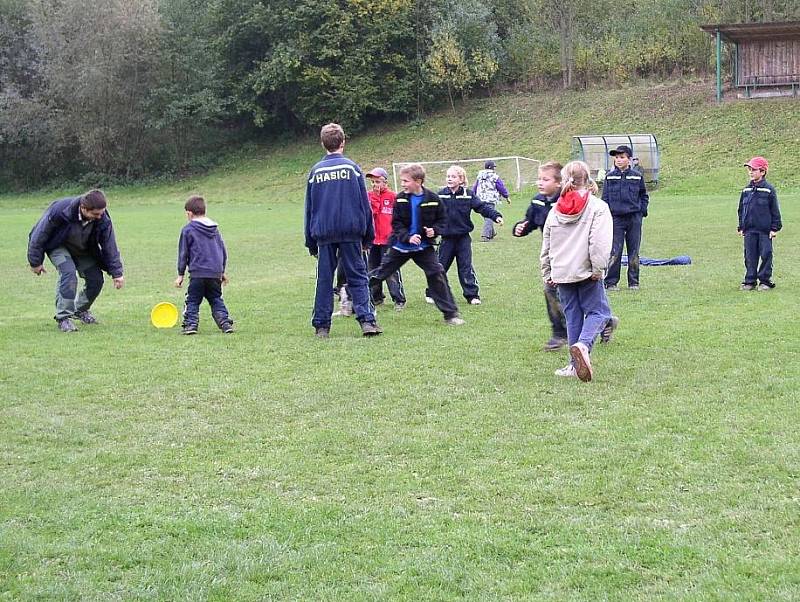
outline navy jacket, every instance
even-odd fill
[[[444,232],[447,221],[447,215],[442,201],[438,195],[432,191],[423,187],[423,198],[420,208],[420,230],[423,240],[432,244],[435,238]],[[408,232],[412,222],[410,194],[401,191],[397,196],[392,219],[392,236],[394,240],[407,244],[413,233]],[[423,229],[425,227],[434,229],[434,237],[426,238]]]
[[[557,201],[560,195],[560,191],[550,200],[547,196],[540,193],[534,196],[526,212],[525,218],[519,222],[515,223],[512,233],[516,230],[516,226],[524,222],[528,222],[521,232],[518,236],[526,236],[536,229],[543,228],[545,222],[548,214]]]
[[[328,155],[314,166],[309,174],[305,200],[305,245],[312,255],[317,255],[318,245],[345,242],[359,242],[365,247],[370,246],[374,238],[374,229],[373,218],[363,173],[357,164],[338,153]]]
[[[739,222],[738,231],[756,230],[765,233],[772,231],[778,232],[782,227],[780,211],[776,192],[773,186],[764,179],[756,183],[751,180],[748,186],[743,189],[740,198],[738,209]]]
[[[503,216],[491,205],[482,201],[468,188],[461,186],[454,192],[448,187],[444,187],[437,193],[444,204],[446,213],[446,224],[442,233],[443,237],[466,235],[475,228],[471,218],[471,211],[475,211],[484,217],[495,221]]]
[[[53,202],[34,226],[30,233],[27,257],[31,268],[43,265],[45,253],[63,245],[67,238],[72,225],[80,221],[79,207],[82,196],[62,198]],[[121,277],[123,273],[123,266],[115,239],[112,221],[107,210],[101,218],[94,223],[89,242],[89,251],[98,262],[101,268],[114,278]]]
[[[203,217],[192,220],[184,226],[180,234],[179,243],[177,269],[179,275],[183,276],[187,269],[192,277],[220,279],[226,271],[227,253],[224,241],[218,229],[218,225],[207,217]]]
[[[622,172],[616,167],[606,174],[602,191],[602,200],[608,204],[613,216],[618,215],[627,215],[637,213],[641,213],[644,218],[648,215],[649,196],[646,190],[644,179],[641,173],[630,168]]]

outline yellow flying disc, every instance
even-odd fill
[[[178,309],[174,304],[167,302],[162,302],[155,305],[151,311],[151,323],[157,328],[171,328],[175,326],[178,320]]]

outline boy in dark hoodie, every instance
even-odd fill
[[[227,253],[225,245],[216,223],[206,216],[206,204],[201,196],[192,196],[186,202],[184,208],[189,222],[180,233],[177,269],[179,275],[175,281],[175,286],[181,288],[188,267],[190,279],[186,295],[182,334],[187,335],[197,334],[198,329],[200,305],[204,297],[209,303],[213,319],[224,334],[234,332],[233,322],[230,317],[222,296],[222,285],[229,281],[225,273],[227,261]]]

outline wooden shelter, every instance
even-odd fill
[[[716,37],[717,93],[717,101],[722,100],[721,72],[721,46],[723,41],[734,44],[733,85],[739,92],[739,97],[770,96],[797,96],[800,91],[800,21],[788,22],[702,25],[701,29]]]

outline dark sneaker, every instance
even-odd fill
[[[315,338],[325,339],[329,338],[330,331],[330,327],[316,327],[315,334]]]
[[[80,311],[75,314],[75,317],[85,324],[96,324],[99,322],[94,315],[88,310],[83,310],[85,311]]]
[[[228,334],[233,333],[234,331],[234,327],[232,322],[224,322],[220,327],[223,333]]]
[[[746,283],[742,283],[740,287],[740,290],[745,291],[750,291],[755,289],[755,285],[754,284]]]
[[[379,306],[384,304],[385,300],[385,298],[379,298],[381,299],[377,299],[373,300],[373,305],[375,306]]]
[[[759,286],[759,290],[765,291],[773,289],[776,286],[774,282],[770,281],[762,281]]]
[[[184,325],[182,329],[182,334],[185,335],[194,335],[198,333],[198,326],[196,325]]]
[[[575,368],[576,373],[579,379],[584,382],[588,382],[592,380],[593,372],[588,348],[585,344],[578,342],[570,347],[570,352]]]
[[[78,331],[77,326],[68,318],[64,318],[57,321],[58,328],[62,332],[74,332]]]
[[[380,335],[384,331],[374,322],[362,322],[361,327],[363,336],[368,337]]]
[[[619,291],[619,289],[618,285],[606,285],[606,291],[610,292],[614,292]]]
[[[545,344],[542,349],[549,352],[556,351],[561,349],[567,345],[567,339],[559,337],[551,337]]]
[[[614,332],[619,324],[619,318],[613,315],[607,322],[605,326],[602,330],[600,334],[600,341],[603,343],[607,343],[611,341]]]

